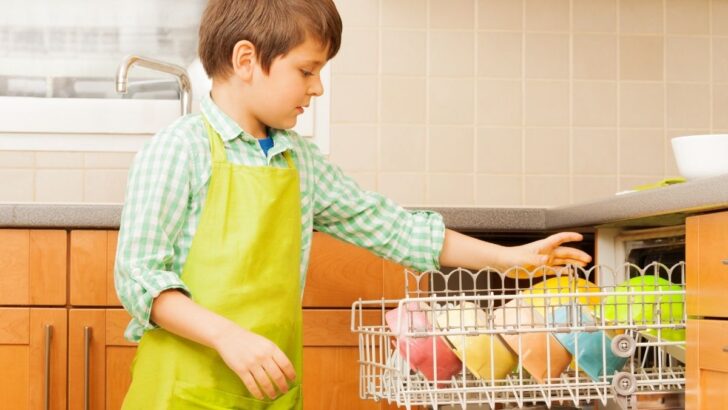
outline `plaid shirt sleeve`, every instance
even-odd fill
[[[177,288],[190,295],[180,278],[181,272],[173,271],[171,265],[174,254],[174,242],[187,216],[187,205],[190,192],[190,179],[191,165],[190,152],[182,137],[163,131],[148,142],[146,146],[137,154],[130,169],[126,197],[121,220],[114,277],[116,290],[122,304],[140,326],[138,332],[157,327],[150,320],[152,300],[164,290]],[[131,339],[138,339],[141,335],[125,335]]]
[[[365,191],[360,188],[353,179],[343,174],[340,168],[328,162],[314,144],[309,144],[313,163],[314,175],[314,228],[371,251],[380,256],[417,270],[424,271],[439,268],[439,256],[443,246],[445,228],[441,214],[429,211],[407,211],[391,200],[378,193]]]

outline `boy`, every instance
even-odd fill
[[[467,268],[577,264],[585,265],[591,258],[581,251],[561,246],[564,242],[582,239],[577,233],[563,233],[520,247],[506,248],[473,239],[444,228],[441,216],[431,212],[408,212],[380,195],[360,190],[355,183],[323,158],[315,146],[289,130],[313,98],[324,93],[319,77],[321,67],[339,51],[342,24],[332,0],[211,0],[201,20],[199,55],[213,82],[212,92],[201,101],[201,114],[185,116],[157,134],[138,154],[131,168],[118,245],[115,283],[120,299],[133,318],[124,335],[130,340],[140,342],[133,366],[132,382],[124,402],[123,409],[301,409],[301,299],[313,228],[372,250],[379,255],[420,270],[437,269],[440,264]]]

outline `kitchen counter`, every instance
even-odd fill
[[[728,208],[728,174],[657,189],[614,196],[591,202],[552,208],[516,207],[436,207],[426,208],[442,213],[449,228],[466,231],[544,231],[566,229],[590,229],[596,226],[620,226],[651,227],[681,224],[686,216],[697,213]],[[0,227],[61,228],[118,228],[122,205],[64,204],[0,204]]]

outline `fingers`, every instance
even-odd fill
[[[592,259],[590,255],[585,252],[575,248],[565,247],[557,247],[552,253],[552,258],[554,261],[558,259],[565,260],[573,260],[575,265],[584,266],[589,263]]]
[[[273,354],[272,358],[279,368],[280,368],[287,379],[293,381],[296,379],[296,373],[294,368],[287,356],[278,348]]]
[[[254,391],[249,389],[250,393],[259,399],[263,399],[262,394],[260,393],[261,389],[269,399],[277,397],[276,386],[281,393],[285,393],[289,391],[288,380],[294,381],[296,377],[296,373],[294,368],[290,361],[282,351],[276,347],[268,359],[251,369],[251,372],[260,389],[256,388],[258,395]]]
[[[267,374],[281,393],[286,393],[288,390],[288,386],[286,378],[281,370],[277,364],[273,360],[269,360],[262,365],[263,368]]]
[[[253,376],[250,372],[246,372],[240,375],[241,379],[250,393],[257,399],[262,400],[264,397]]]
[[[583,236],[581,234],[574,232],[559,232],[561,233],[554,234],[546,238],[546,240],[551,246],[556,247],[564,243],[569,242],[577,242],[583,240]]]
[[[267,397],[271,399],[275,398],[276,394],[275,390],[271,381],[262,366],[257,366],[251,369],[251,371],[256,381],[260,387]],[[260,396],[259,399],[263,399]]]

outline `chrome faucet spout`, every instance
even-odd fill
[[[122,61],[117,68],[116,79],[116,92],[124,95],[127,91],[129,70],[135,65],[170,74],[176,77],[181,91],[181,108],[182,116],[191,112],[191,83],[188,75],[186,71],[183,67],[177,65],[145,57],[134,55],[128,55]]]

